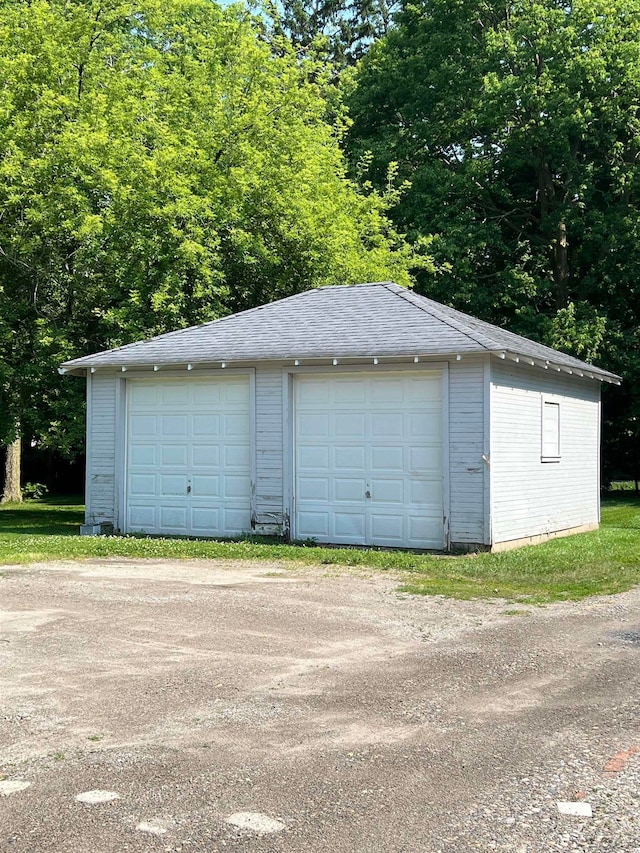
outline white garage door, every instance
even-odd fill
[[[442,377],[440,371],[401,372],[297,375],[295,379],[295,535],[298,539],[313,538],[320,542],[424,548],[444,547],[442,448]]]
[[[126,529],[130,532],[214,537],[235,536],[250,529],[250,377],[237,375],[218,379],[201,379],[129,380],[128,387],[127,470]]]

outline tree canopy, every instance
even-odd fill
[[[348,179],[340,145],[344,124],[337,94],[324,67],[310,60],[302,62],[284,40],[277,53],[262,37],[262,27],[240,5],[224,8],[209,0],[131,1],[117,0],[9,0],[0,5],[0,379],[0,443],[18,432],[69,453],[81,444],[82,418],[79,383],[59,380],[55,367],[65,358],[199,322],[315,286],[391,277],[408,284],[409,251],[385,215],[392,198],[371,190],[365,192]]]
[[[267,0],[262,6],[266,13],[270,30],[277,36],[286,38],[299,54],[306,56],[311,54],[324,59],[338,72],[344,67],[356,64],[367,51],[371,44],[388,33],[393,23],[393,16],[399,5],[398,0]]]

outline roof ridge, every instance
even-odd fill
[[[416,307],[439,320],[467,337],[475,343],[486,349],[501,349],[497,342],[485,336],[480,333],[480,339],[472,333],[460,323],[439,310],[435,305],[437,304],[427,298],[406,289],[398,290],[391,290],[391,288],[387,288]],[[423,299],[428,305],[422,304]]]

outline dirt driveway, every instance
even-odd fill
[[[3,570],[0,580],[0,808],[0,850],[15,853],[119,853],[126,851],[302,851],[420,853],[480,851],[640,851],[640,591],[578,603],[529,608],[398,595],[393,579],[379,575],[328,575],[320,569],[234,563],[104,560]],[[591,805],[593,817],[560,815],[558,800]]]

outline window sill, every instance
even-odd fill
[[[542,456],[541,459],[541,463],[558,463],[562,460],[560,456]]]

